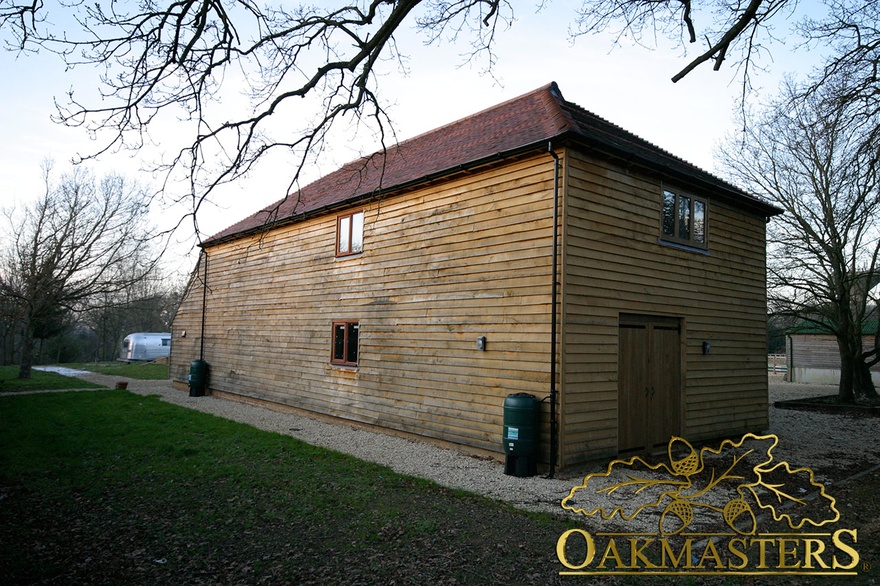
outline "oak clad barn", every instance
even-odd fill
[[[191,361],[203,355],[210,367],[208,389],[229,398],[273,403],[501,454],[503,402],[510,393],[526,392],[543,400],[540,458],[559,467],[665,444],[673,433],[695,441],[762,429],[768,425],[766,356],[765,223],[776,209],[565,100],[556,84],[552,84],[349,164],[282,201],[277,214],[261,211],[208,239],[173,325],[171,378],[185,385]]]

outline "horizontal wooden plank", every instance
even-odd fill
[[[682,393],[688,433],[705,434],[710,427],[738,430],[761,422],[760,411],[766,412],[766,372],[763,379],[748,376],[758,362],[766,360],[766,304],[764,282],[764,220],[740,213],[709,197],[709,251],[704,254],[665,245],[659,241],[662,183],[631,169],[624,173],[602,162],[572,152],[567,160],[566,179],[571,195],[566,201],[563,289],[566,293],[562,327],[565,351],[563,381],[566,397],[566,462],[592,458],[600,446],[617,445],[617,317],[622,313],[674,316],[682,319]],[[596,413],[604,414],[613,424],[597,427]],[[713,343],[712,355],[702,355],[702,340]]]

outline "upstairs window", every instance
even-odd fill
[[[706,200],[664,189],[663,195],[662,216],[662,229],[661,240],[703,249],[707,248],[707,218],[708,206]]]
[[[364,211],[358,211],[347,214],[338,216],[337,221],[337,237],[336,256],[344,256],[356,254],[363,252],[363,243]]]
[[[333,343],[331,363],[346,366],[357,366],[358,358],[358,343],[359,325],[357,321],[341,321],[333,323]]]

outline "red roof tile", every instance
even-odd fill
[[[772,208],[734,187],[564,99],[555,82],[536,90],[390,147],[386,151],[356,160],[306,186],[282,200],[216,234],[203,244],[207,245],[299,218],[377,193],[418,183],[440,175],[519,151],[548,145],[550,140],[568,138],[639,160],[646,165],[702,181],[746,199],[772,216]]]

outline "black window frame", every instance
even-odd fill
[[[331,364],[342,366],[354,367],[358,366],[359,353],[359,320],[337,320],[332,322],[331,349]],[[342,328],[342,340],[339,340],[339,329],[340,325]],[[354,348],[351,347],[353,341]]]
[[[666,187],[661,191],[660,238],[662,242],[675,244],[704,251],[709,249],[709,203],[706,198],[695,196],[685,191]],[[698,239],[695,227],[698,207],[702,209],[702,240]],[[671,195],[672,204],[667,203]]]

